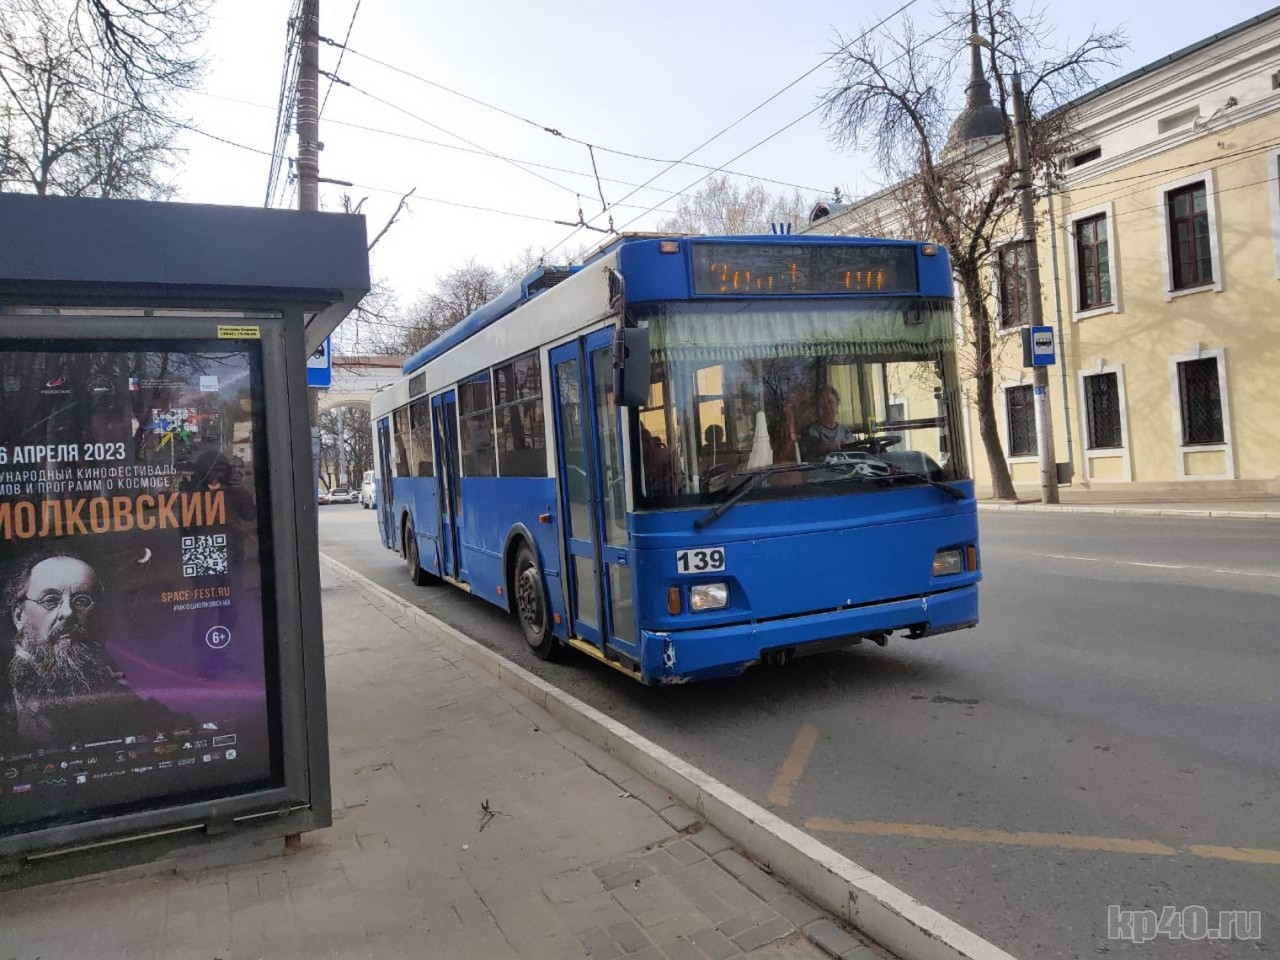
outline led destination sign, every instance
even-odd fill
[[[695,294],[735,294],[774,295],[862,293],[877,294],[915,292],[918,288],[915,247],[902,245],[834,246],[819,244],[783,244],[763,246],[726,243],[694,243],[692,249]]]

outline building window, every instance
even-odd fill
[[[1084,377],[1088,449],[1122,448],[1121,416],[1118,378],[1116,373],[1102,373]]]
[[[547,463],[540,363],[537,352],[532,352],[494,369],[499,471],[502,476],[544,477],[547,473]]]
[[[1009,457],[1035,456],[1038,451],[1033,386],[1029,384],[1006,388],[1006,408],[1008,424]]]
[[[999,300],[999,325],[1001,329],[1011,329],[1030,323],[1030,309],[1027,294],[1027,248],[1024,242],[1016,242],[1001,247],[997,254],[997,273]]]
[[[1107,217],[1104,213],[1076,222],[1076,254],[1079,309],[1083,311],[1110,305],[1112,301]]]
[[[1172,289],[1179,290],[1213,283],[1213,274],[1209,216],[1206,185],[1204,180],[1167,193],[1167,201]]]
[[[460,446],[462,457],[462,474],[469,477],[487,477],[496,475],[492,399],[489,374],[477,378],[459,385]]]
[[[1224,429],[1218,363],[1216,356],[1178,362],[1178,381],[1183,445],[1215,444],[1224,443]]]
[[[1070,164],[1073,168],[1078,167],[1101,158],[1102,152],[1100,147],[1093,147],[1093,148],[1085,150],[1071,157]]]

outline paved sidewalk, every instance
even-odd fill
[[[863,944],[731,848],[725,839],[659,789],[562,727],[540,708],[447,649],[416,623],[408,630],[387,607],[356,591],[351,582],[326,573],[324,594],[335,826],[306,836],[301,850],[275,859],[188,874],[147,870],[0,895],[0,960],[133,960],[255,960],[259,958],[396,958],[668,960],[744,957],[772,960],[871,959],[888,956]]]
[[[1074,513],[1128,516],[1155,516],[1193,518],[1218,518],[1280,520],[1280,497],[1258,497],[1234,499],[1185,497],[1177,499],[1099,491],[1076,491],[1064,487],[1060,492],[1061,503],[1057,505],[1044,505],[1037,500],[1023,499],[1015,502],[990,500],[988,494],[979,496],[978,509],[993,511]]]

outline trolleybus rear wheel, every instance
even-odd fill
[[[560,651],[560,644],[552,632],[549,607],[543,578],[532,549],[528,544],[522,542],[516,554],[512,579],[516,614],[527,643],[534,654],[544,660],[554,659]]]

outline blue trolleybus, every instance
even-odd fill
[[[377,463],[376,504],[381,541],[403,557],[415,584],[450,583],[513,612],[533,653],[549,659],[571,646],[645,683],[670,683],[734,675],[749,667],[869,639],[882,645],[896,631],[916,639],[972,626],[978,621],[977,511],[963,443],[950,266],[945,249],[926,243],[819,236],[661,238],[621,237],[576,267],[540,267],[408,360],[401,380],[377,393],[372,404]]]

